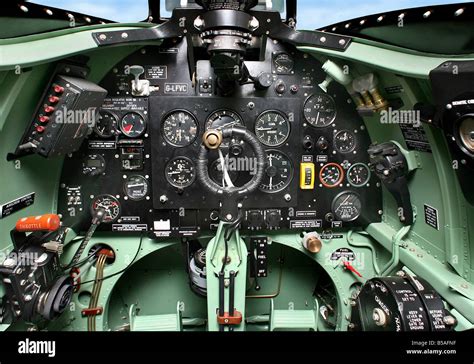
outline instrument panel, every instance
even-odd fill
[[[93,131],[79,151],[68,156],[64,164],[59,195],[59,210],[66,224],[85,230],[90,223],[92,214],[99,208],[106,211],[106,217],[99,230],[127,232],[147,231],[151,237],[194,236],[217,227],[219,217],[220,197],[205,190],[197,179],[196,160],[205,130],[237,126],[246,128],[254,134],[267,153],[264,177],[257,190],[243,201],[241,229],[252,231],[285,229],[297,230],[362,226],[380,220],[381,202],[381,188],[376,177],[371,174],[367,152],[371,142],[362,120],[344,87],[332,81],[325,93],[318,85],[326,78],[318,61],[286,45],[268,39],[264,60],[246,62],[250,75],[260,81],[239,85],[231,95],[222,95],[208,60],[198,60],[195,75],[191,78],[188,73],[186,40],[178,44],[166,44],[161,47],[146,47],[128,57],[114,67],[99,85],[109,91]],[[210,152],[209,175],[217,184],[241,186],[251,179],[255,170],[255,159],[251,149],[241,140],[234,138],[222,141],[220,151]],[[140,78],[148,81],[153,89],[149,96],[135,96],[131,85],[133,77],[126,70],[132,65],[141,65],[145,71]]]

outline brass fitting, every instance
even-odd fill
[[[222,132],[219,130],[214,129],[210,129],[205,132],[202,139],[203,143],[206,147],[207,148],[211,150],[215,150],[218,149],[221,144],[223,139]]]

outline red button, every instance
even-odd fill
[[[55,93],[62,94],[64,91],[64,87],[63,87],[59,85],[55,85],[53,88]]]
[[[48,114],[52,113],[55,109],[54,107],[50,106],[46,106],[44,109],[44,111]]]
[[[39,117],[39,121],[42,123],[46,123],[51,119],[47,116],[43,115]]]
[[[57,103],[59,101],[59,97],[55,96],[50,96],[49,98],[49,102],[53,104]]]
[[[43,126],[38,126],[37,125],[36,130],[38,133],[43,133],[45,129],[45,127]]]

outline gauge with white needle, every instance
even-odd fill
[[[266,150],[267,158],[267,164],[262,182],[259,187],[262,192],[269,193],[276,193],[282,191],[290,184],[293,177],[293,167],[290,158],[285,154],[276,150]]]

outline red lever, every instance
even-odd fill
[[[346,269],[347,269],[352,272],[358,276],[362,278],[362,275],[352,266],[350,262],[346,261],[343,261],[344,267]]]
[[[224,316],[217,316],[217,320],[220,325],[239,325],[242,321],[242,315],[239,311],[235,310],[233,316],[230,316],[228,312],[224,312]]]
[[[44,215],[25,217],[17,221],[15,229],[20,232],[46,231],[56,231],[60,226],[60,219],[58,215],[54,214],[46,214]]]

